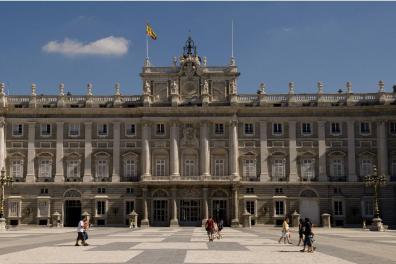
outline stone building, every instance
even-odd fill
[[[363,219],[371,219],[373,215],[373,190],[364,186],[363,177],[372,173],[374,167],[389,180],[381,189],[380,196],[381,215],[385,224],[396,225],[396,129],[395,94],[384,92],[384,82],[379,83],[378,92],[362,94],[353,93],[351,83],[347,83],[346,91],[332,94],[324,93],[323,83],[318,83],[317,92],[310,94],[297,94],[293,83],[289,83],[289,91],[285,94],[267,94],[264,83],[255,94],[238,94],[237,80],[240,74],[233,57],[229,65],[218,67],[208,66],[206,58],[199,57],[193,41],[189,37],[180,58],[174,58],[172,67],[153,67],[147,58],[141,74],[143,95],[120,95],[120,86],[116,83],[114,96],[93,96],[93,85],[88,83],[86,95],[77,96],[66,93],[63,83],[59,87],[59,94],[54,96],[38,95],[34,83],[31,88],[31,95],[6,96],[3,83],[0,90],[0,164],[15,180],[13,187],[7,190],[6,215],[9,224],[52,224],[52,214],[59,212],[63,226],[75,226],[82,212],[88,212],[96,225],[122,226],[128,224],[128,214],[134,209],[139,215],[139,225],[162,226],[176,225],[196,226],[209,216],[223,219],[227,225],[239,225],[246,210],[252,215],[252,224],[279,224],[282,218],[296,211],[304,217],[310,217],[314,224],[321,225],[321,213],[330,213],[333,225],[360,225]]]

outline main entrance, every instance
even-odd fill
[[[179,220],[179,224],[182,226],[200,226],[202,221],[201,216],[201,209],[200,211],[201,205],[200,200],[180,200]]]
[[[167,226],[169,225],[168,208],[168,200],[153,200],[153,220],[152,225],[155,226]]]
[[[226,225],[227,221],[227,200],[218,199],[212,201],[212,210],[213,214],[212,214],[215,219],[216,220],[218,221],[222,219]]]
[[[301,193],[299,202],[300,216],[303,218],[309,218],[314,225],[318,226],[320,223],[320,215],[319,201],[315,192],[311,190],[306,190]]]
[[[79,200],[66,200],[64,205],[65,219],[64,226],[69,227],[77,227],[78,224],[81,218],[81,213],[82,215],[81,208],[81,201]]]

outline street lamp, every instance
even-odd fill
[[[380,212],[378,202],[378,192],[381,185],[385,185],[386,181],[386,179],[384,175],[378,175],[377,171],[376,166],[373,166],[373,171],[372,175],[365,176],[364,179],[366,186],[373,186],[374,188],[374,192],[375,198],[374,196],[375,209],[375,213],[374,217],[372,221],[372,225],[370,228],[371,231],[384,231],[384,226],[383,228],[382,220],[380,217]]]
[[[0,200],[0,231],[6,229],[6,221],[4,211],[5,191],[5,187],[11,186],[11,185],[13,181],[12,177],[6,175],[6,172],[4,166],[1,171],[0,178],[1,193]]]

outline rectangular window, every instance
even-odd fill
[[[368,122],[361,122],[360,125],[360,133],[365,135],[370,134],[370,123]]]
[[[215,169],[214,176],[224,176],[224,160],[222,159],[216,159],[215,162]]]
[[[341,134],[341,124],[338,122],[332,122],[331,124],[331,128],[330,133],[333,135],[337,135]]]
[[[247,159],[243,160],[243,176],[248,177],[257,177],[256,166],[256,160],[252,159],[246,160]]]
[[[285,206],[284,201],[275,201],[275,216],[283,216],[285,213]]]
[[[374,214],[373,200],[371,199],[366,199],[362,201],[363,209],[362,207],[363,216],[369,217],[372,217]]]
[[[38,217],[49,217],[49,201],[45,200],[39,200],[38,203]]]
[[[23,176],[23,160],[11,160],[11,168],[10,173],[11,171],[11,175],[14,179],[17,178],[22,178]]]
[[[9,201],[8,204],[8,217],[19,217],[20,215],[20,202],[18,201]]]
[[[312,134],[312,130],[311,123],[302,123],[302,134],[305,135],[310,135]]]
[[[98,187],[100,188],[97,188],[97,193],[100,194],[105,194],[106,193],[106,189],[102,187]]]
[[[285,176],[285,161],[282,159],[276,159],[273,161],[272,168],[272,172],[273,180],[277,181],[284,178]]]
[[[361,176],[363,177],[367,176],[372,175],[373,170],[372,169],[372,161],[368,159],[365,159],[361,160],[361,169],[360,167]]]
[[[331,162],[331,166],[330,173],[331,177],[343,177],[344,175],[344,171],[343,160],[339,159],[333,159]]]
[[[184,176],[194,176],[195,174],[195,161],[193,160],[185,160],[184,172]]]
[[[76,137],[80,135],[80,124],[76,123],[70,123],[69,126],[69,136],[72,137]]]
[[[161,123],[159,124],[157,124],[156,127],[156,134],[159,135],[165,135],[165,124]]]
[[[23,134],[23,124],[13,124],[12,127],[12,135],[15,136],[22,136]]]
[[[51,134],[51,124],[41,124],[40,127],[40,132],[41,136],[50,136]]]
[[[246,201],[246,211],[252,215],[253,216],[254,216],[256,211],[255,210],[255,201]]]
[[[282,128],[282,124],[280,123],[273,123],[273,134],[276,135],[281,135],[283,132]]]
[[[71,178],[80,177],[80,164],[78,160],[69,160],[67,164],[67,177]]]
[[[106,160],[98,160],[97,163],[97,177],[100,178],[107,178],[108,176],[108,161]]]
[[[125,204],[125,213],[127,217],[134,209],[134,201],[126,201]]]
[[[48,188],[41,188],[40,190],[40,194],[48,194]]]
[[[396,159],[393,159],[391,162],[391,175],[392,177],[396,177]]]
[[[165,176],[165,160],[156,160],[156,176]]]
[[[39,161],[39,177],[46,178],[50,178],[51,176],[51,171],[52,167],[51,160],[47,159],[44,159]]]
[[[342,201],[334,201],[333,205],[334,207],[334,215],[337,216],[342,216],[343,214],[343,205]]]
[[[245,123],[244,126],[244,134],[247,135],[253,135],[254,133],[254,124],[250,123]]]
[[[136,172],[136,161],[131,159],[127,159],[129,160],[125,160],[124,167],[125,165],[124,169],[125,177],[129,178],[136,177],[137,173]]]
[[[396,134],[396,122],[390,122],[389,125],[390,133],[392,134]]]
[[[218,135],[223,135],[224,133],[224,124],[222,123],[216,123],[215,126],[215,134]]]
[[[96,211],[97,215],[102,216],[100,215],[105,215],[106,213],[106,201],[97,201],[96,206],[97,204],[96,209]]]
[[[125,127],[126,131],[125,132],[126,136],[135,136],[136,134],[136,128],[135,124],[126,124],[126,129]]]
[[[315,177],[314,164],[314,160],[310,159],[304,159],[303,161],[302,159],[301,170],[301,174],[303,179],[307,180],[311,180]]]
[[[108,134],[108,125],[106,124],[98,124],[98,131],[97,131],[99,136],[107,136]]]

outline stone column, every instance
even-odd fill
[[[36,123],[34,122],[29,122],[28,125],[28,151],[27,164],[27,168],[26,183],[31,183],[35,182],[35,127]]]
[[[142,127],[142,159],[143,173],[142,178],[143,180],[147,180],[151,178],[151,172],[150,167],[151,163],[150,154],[150,142],[149,144],[150,136],[150,127],[149,123],[145,122]]]
[[[292,182],[298,182],[297,165],[297,158],[296,139],[296,121],[290,121],[288,122],[289,126],[289,160],[290,168],[289,181]]]
[[[230,173],[234,180],[238,181],[240,179],[238,167],[239,148],[238,143],[238,124],[236,120],[234,120],[230,122],[230,159],[229,158],[230,163],[231,173]]]
[[[0,123],[0,170],[3,168],[5,168],[6,148],[5,133],[5,123],[4,118],[1,118]]]
[[[141,221],[141,227],[149,227],[149,221],[148,217],[149,217],[148,211],[147,196],[148,189],[144,187],[142,190],[142,192],[143,200],[142,198],[143,204],[143,219]]]
[[[240,226],[239,219],[239,206],[238,191],[238,187],[236,186],[234,186],[232,190],[233,192],[233,196],[234,216],[231,223],[232,227],[238,227]]]
[[[209,217],[209,213],[208,200],[208,189],[209,188],[205,187],[201,190],[203,190],[203,213],[202,226],[204,226],[206,222]]]
[[[388,166],[388,157],[386,127],[386,122],[383,120],[381,120],[377,122],[377,148],[378,156],[377,154],[378,162],[378,174],[383,175],[389,180],[389,176],[388,169],[387,164]]]
[[[260,180],[261,182],[265,182],[270,181],[270,179],[268,169],[268,158],[267,137],[267,122],[261,120],[260,125]]]
[[[170,222],[170,226],[175,227],[175,226],[179,226],[178,221],[178,214],[177,197],[177,190],[176,188],[172,188],[172,218]]]
[[[92,172],[91,168],[92,152],[92,122],[85,122],[85,144],[84,157],[85,155],[84,164],[84,171],[83,182],[92,182]]]
[[[170,131],[170,169],[171,169],[170,173],[172,180],[176,180],[180,178],[179,167],[179,154],[178,147],[179,149],[178,142],[178,129],[177,122],[173,121],[172,124]]]
[[[64,173],[63,162],[64,154],[63,147],[64,127],[64,123],[62,122],[57,122],[56,135],[56,165],[55,182],[64,182]]]
[[[352,182],[356,182],[357,180],[356,171],[355,152],[355,134],[354,121],[352,120],[348,120],[347,124],[348,142],[348,181]]]
[[[208,129],[208,125],[207,121],[203,121],[201,124],[200,129],[200,141],[201,143],[200,154],[201,174],[204,179],[209,177],[210,175],[210,150],[209,146]]]
[[[113,167],[112,178],[112,182],[120,182],[120,122],[116,121],[114,122],[113,123]]]
[[[318,145],[319,165],[319,180],[320,182],[324,182],[328,181],[326,170],[326,149],[325,130],[325,121],[319,121],[318,124]]]

